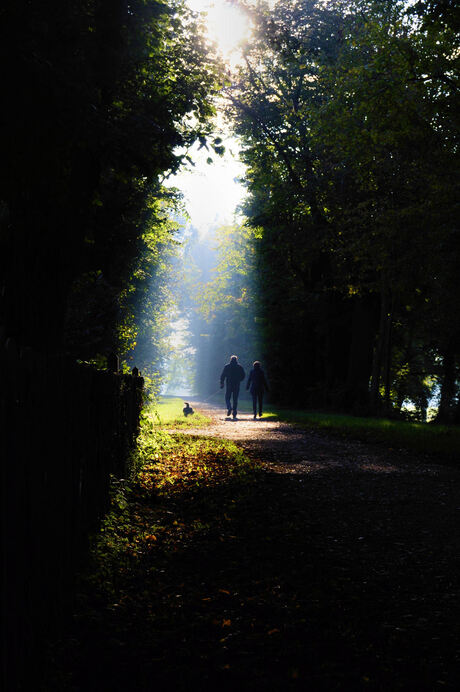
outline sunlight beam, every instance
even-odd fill
[[[234,5],[225,0],[187,0],[187,3],[192,10],[198,12],[204,12],[207,14],[206,21],[209,39],[215,43],[227,63],[233,68],[238,63],[241,58],[241,52],[239,48],[240,43],[249,37],[250,29],[249,17]]]

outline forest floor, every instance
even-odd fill
[[[116,496],[116,513],[103,526],[105,536],[90,574],[82,578],[76,610],[68,634],[50,650],[47,690],[116,691],[255,690],[377,690],[381,691],[457,689],[460,657],[458,572],[460,499],[459,470],[452,465],[440,465],[403,450],[347,440],[244,414],[236,421],[226,418],[224,411],[191,402],[194,407],[213,421],[207,427],[168,432],[176,445],[150,455],[160,462],[145,466],[134,486]]]

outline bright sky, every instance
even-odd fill
[[[176,187],[183,193],[185,206],[190,217],[192,225],[196,227],[201,234],[205,234],[211,227],[233,223],[236,207],[244,199],[245,189],[236,179],[244,175],[244,166],[237,159],[237,144],[234,139],[223,140],[227,150],[223,157],[215,155],[212,151],[208,151],[195,145],[189,154],[195,163],[194,167],[189,166],[183,171],[168,179],[167,185]],[[214,160],[212,164],[205,163],[208,156]]]
[[[167,184],[179,188],[183,194],[186,208],[191,218],[191,222],[203,235],[214,225],[231,224],[234,219],[235,208],[243,199],[245,191],[241,184],[237,183],[236,178],[244,176],[244,167],[238,160],[238,143],[229,136],[223,140],[227,152],[222,158],[196,145],[189,154],[196,166],[190,167],[168,180]],[[193,11],[207,12],[207,23],[209,39],[215,42],[226,60],[233,66],[238,62],[238,45],[249,33],[248,21],[246,16],[225,0],[186,0]],[[213,164],[206,164],[207,157],[213,158]]]
[[[238,61],[238,44],[249,35],[249,26],[247,16],[226,0],[186,0],[190,8],[197,12],[206,12],[207,16],[206,20],[209,38],[217,44],[220,51],[232,66]]]

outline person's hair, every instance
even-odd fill
[[[260,361],[257,361],[257,360],[253,363],[253,367],[256,368],[256,369],[261,367],[261,365]]]
[[[230,362],[236,362],[238,358],[237,357],[236,355],[232,355],[230,359]]]

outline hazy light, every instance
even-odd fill
[[[218,118],[216,130],[219,130],[226,150],[223,156],[216,155],[211,148],[207,149],[196,143],[187,153],[194,165],[188,164],[175,175],[167,179],[164,184],[178,189],[183,194],[184,204],[192,224],[198,231],[205,243],[215,242],[215,236],[207,232],[220,226],[231,225],[236,219],[236,209],[245,196],[245,189],[237,179],[244,177],[245,167],[238,159],[239,149],[238,142],[226,132],[222,119]],[[215,43],[227,65],[233,68],[242,57],[238,45],[248,36],[250,28],[247,17],[234,6],[222,0],[186,0],[192,10],[207,13],[206,23],[210,40]],[[190,346],[189,321],[180,316],[171,315],[171,333],[169,341],[171,354],[165,367],[166,372],[162,392],[180,392],[189,396],[193,372],[186,367],[187,361],[180,358],[186,351],[190,356],[190,363],[193,364],[192,350]]]
[[[233,152],[231,146],[237,146],[235,140],[230,139],[225,142],[226,152],[224,156],[213,155],[213,151],[208,151],[204,148],[199,149],[199,145],[195,145],[189,153],[196,166],[189,166],[168,180],[166,185],[176,187],[184,194],[184,202],[192,223],[201,234],[205,234],[209,229],[218,225],[227,225],[233,222],[236,208],[241,202],[245,193],[245,188],[235,179],[244,175],[244,165],[234,156],[239,152]],[[212,158],[213,163],[207,163],[207,158]]]
[[[248,17],[236,7],[225,0],[186,0],[191,9],[197,12],[206,12],[207,16],[206,23],[210,40],[216,43],[220,52],[229,64],[233,66],[237,63],[241,56],[238,47],[241,42],[248,37],[250,29]]]
[[[245,190],[237,179],[244,177],[245,167],[238,159],[239,147],[236,139],[225,133],[222,119],[218,117],[218,130],[224,130],[223,138],[226,151],[224,156],[218,156],[211,150],[197,144],[187,152],[195,165],[187,165],[175,175],[170,177],[165,183],[168,187],[175,187],[182,192],[186,208],[193,226],[203,235],[216,226],[232,224],[235,220],[235,210],[244,198]],[[247,16],[226,0],[186,0],[192,11],[206,12],[206,23],[210,40],[216,43],[227,64],[234,66],[241,56],[237,46],[249,33],[249,25]],[[212,159],[212,163],[208,163],[208,159]]]

